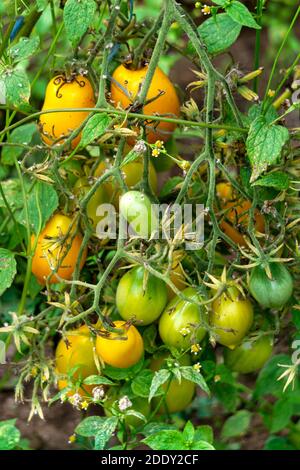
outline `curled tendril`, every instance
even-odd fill
[[[66,79],[68,78],[64,75],[60,75],[56,77],[55,76],[54,82],[53,80],[54,85],[59,85],[56,91],[56,97],[58,98],[62,98],[63,95],[60,92],[64,85],[68,83],[72,83],[74,80],[81,88],[85,87],[86,83],[84,80],[78,80],[76,76],[72,76],[71,79]]]

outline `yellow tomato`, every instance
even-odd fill
[[[80,366],[74,373],[73,378],[74,380],[83,379],[92,375],[98,375],[98,371],[94,359],[94,354],[93,350],[94,344],[88,327],[84,325],[77,329],[67,333],[68,346],[63,338],[59,342],[55,354],[56,370],[58,374],[67,375],[70,370],[76,366]],[[91,385],[82,385],[76,392],[81,394],[82,395],[90,394],[95,386]],[[67,380],[61,378],[58,382],[58,388],[61,390],[67,386]],[[73,395],[75,391],[71,390],[67,395]]]
[[[125,321],[114,321],[115,328],[122,329],[123,333],[119,334],[114,332],[107,332],[107,337],[97,336],[96,345],[96,350],[98,355],[102,360],[105,363],[118,368],[127,368],[132,366],[140,360],[143,354],[144,350],[143,340],[138,330],[132,325],[128,328]]]
[[[53,109],[74,108],[92,108],[96,106],[93,88],[89,80],[82,75],[78,75],[68,80],[65,75],[61,74],[53,78],[49,83],[46,90],[45,99],[43,106],[42,111]],[[83,111],[75,112],[70,111],[66,112],[58,112],[42,114],[40,118],[41,134],[42,138],[46,144],[51,145],[55,143],[62,144],[67,137],[82,124],[89,114],[89,112]],[[81,136],[80,134],[72,140],[72,148],[76,147],[80,140]]]
[[[143,113],[149,115],[160,115],[169,118],[175,118],[179,116],[180,112],[180,103],[173,84],[160,68],[156,67],[147,95],[146,100],[155,99],[151,102],[143,107]],[[149,66],[145,66],[137,70],[132,70],[121,64],[114,72],[111,87],[111,97],[115,107],[119,105],[125,110],[134,103],[138,93],[145,79]],[[171,136],[176,126],[172,123],[155,121],[146,123],[146,129],[147,139],[149,143],[153,143],[159,140],[167,141]]]
[[[63,279],[71,279],[75,267],[82,242],[82,236],[78,234],[74,237],[74,231],[75,227],[71,227],[72,219],[62,214],[55,214],[48,222],[38,238],[36,249],[32,261],[32,272],[41,284],[45,284],[48,277],[50,283],[60,282],[56,274]],[[86,261],[87,252],[85,249],[81,261],[81,269]],[[31,239],[31,245],[33,246],[35,242],[34,234]]]

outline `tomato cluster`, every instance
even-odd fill
[[[175,353],[179,366],[192,366],[192,353],[201,358],[201,350],[208,345],[222,345],[224,362],[233,371],[239,373],[251,373],[260,369],[270,357],[273,347],[273,335],[257,329],[256,312],[262,315],[264,309],[283,309],[292,296],[293,282],[289,271],[280,262],[267,259],[251,268],[248,287],[231,279],[222,279],[212,286],[200,280],[200,274],[187,254],[175,252],[168,257],[168,275],[156,276],[146,263],[137,263],[121,275],[117,269],[113,277],[118,280],[115,292],[113,320],[98,320],[96,324],[90,322],[64,334],[56,349],[56,370],[59,378],[57,387],[68,390],[68,394],[74,393],[74,386],[80,395],[91,394],[94,386],[83,381],[91,375],[105,374],[105,367],[125,369],[135,366],[145,355],[144,333],[147,326],[154,325],[159,335],[161,353],[146,356],[150,371],[157,372]],[[167,153],[160,156],[160,163],[150,161],[148,167],[148,195],[141,184],[144,177],[144,162],[141,155],[135,155],[133,160],[123,164],[119,169],[124,185],[114,174],[114,161],[108,158],[101,158],[91,166],[86,155],[77,155],[62,164],[60,171],[74,197],[70,206],[74,215],[80,208],[80,201],[86,197],[93,185],[110,170],[112,174],[94,190],[85,207],[87,219],[95,231],[103,216],[97,213],[98,205],[109,202],[128,223],[136,238],[148,241],[159,228],[160,223],[152,207],[153,197],[158,194],[158,180],[156,170],[168,168]],[[83,268],[87,255],[87,248],[83,248],[81,230],[84,226],[78,217],[73,218],[58,212],[48,222],[37,238],[32,236],[33,257],[32,270],[41,284],[58,282],[72,279],[73,273]],[[73,148],[79,144],[81,126],[89,112],[71,112],[74,107],[90,108],[95,106],[94,92],[88,78],[77,75],[68,79],[63,75],[54,78],[48,85],[43,109],[70,108],[62,113],[43,114],[40,119],[43,140],[50,146],[66,142],[73,131],[78,133],[69,144]],[[180,104],[173,84],[160,69],[156,68],[143,108],[139,104],[139,94],[148,70],[147,66],[136,70],[121,64],[112,75],[111,102],[116,108],[134,112],[139,111],[146,115],[180,116]],[[215,207],[220,228],[237,248],[248,246],[250,215],[252,211],[254,229],[259,236],[265,233],[265,218],[249,199],[239,197],[230,182],[219,181],[216,186]],[[181,411],[189,405],[195,395],[195,383],[186,379],[173,376],[168,384],[164,384],[165,397],[162,403],[155,397],[154,404],[160,413]],[[176,126],[171,121],[152,122],[148,119],[143,122],[141,128],[133,127],[137,134],[144,131],[145,145],[160,148],[169,140]],[[145,416],[150,413],[149,403],[141,397],[132,397]],[[113,403],[119,395],[113,388],[108,391],[107,403]],[[133,142],[128,139],[123,157],[131,151]],[[195,198],[194,186],[187,192],[191,198]],[[127,417],[128,424],[136,423],[135,417]],[[226,257],[221,257],[221,264],[226,265]],[[205,172],[199,170],[199,176],[204,177]],[[248,288],[252,298],[244,291]],[[122,269],[126,268],[126,263],[121,264]],[[112,412],[106,407],[107,415]]]

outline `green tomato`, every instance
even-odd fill
[[[241,294],[235,286],[230,287],[212,303],[212,310],[210,314],[210,323],[214,330],[217,342],[230,348],[233,349],[240,343],[251,327],[253,322],[253,308],[251,302],[247,299],[241,298]]]
[[[93,227],[96,229],[98,223],[103,219],[103,215],[97,215],[97,211],[98,207],[108,201],[107,195],[104,186],[100,185],[89,201],[87,205],[87,214],[92,223]],[[74,186],[74,192],[77,197],[82,198],[88,193],[92,186],[90,185],[87,177],[80,177]]]
[[[249,284],[249,289],[252,295],[261,306],[265,308],[269,308],[280,309],[284,307],[292,295],[293,291],[293,280],[287,268],[282,263],[270,263],[269,266],[272,277],[270,280],[262,266],[256,266],[251,272]]]
[[[262,336],[253,341],[247,340],[244,341],[233,350],[227,349],[224,350],[224,357],[225,363],[232,371],[244,374],[251,373],[260,370],[271,356],[273,349],[273,338],[270,336]]]
[[[206,329],[202,326],[199,326],[203,320],[203,316],[200,306],[181,299],[177,295],[169,303],[163,313],[159,321],[159,333],[162,340],[167,346],[171,346],[180,349],[188,349],[191,345],[192,342],[200,342],[204,337],[206,333]],[[183,295],[195,301],[201,301],[200,296],[194,288],[189,287],[181,291]]]
[[[148,325],[156,320],[161,314],[167,302],[167,289],[165,283],[159,279],[145,271],[143,267],[135,267],[122,276],[118,285],[116,295],[116,306],[121,316],[125,321],[133,318],[141,322],[141,325]]]
[[[120,213],[123,217],[130,225],[131,230],[133,230],[135,234],[144,239],[149,239],[153,233],[157,231],[159,227],[158,220],[150,200],[147,196],[139,191],[132,190],[127,192],[120,197],[119,206]]]
[[[172,379],[165,397],[164,402],[158,412],[162,414],[166,412],[173,413],[184,411],[189,406],[193,399],[196,387],[194,383],[186,379],[182,378],[180,383],[177,378]],[[169,356],[165,354],[153,359],[150,364],[150,370],[157,371],[166,367],[165,359]],[[191,360],[189,355],[185,353],[177,362],[182,366],[191,366]],[[162,397],[157,397],[152,400],[155,408],[160,401]],[[167,383],[162,386],[165,391],[169,385]]]

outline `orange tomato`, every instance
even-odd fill
[[[78,75],[69,80],[63,75],[57,75],[49,83],[46,90],[45,99],[42,110],[69,108],[92,108],[96,105],[93,88],[89,80],[82,75]],[[70,111],[68,112],[58,112],[42,114],[40,118],[41,136],[44,142],[50,146],[55,143],[62,144],[67,137],[82,124],[90,113],[85,111],[74,112]],[[75,148],[80,141],[81,136],[80,134],[72,140],[71,147]]]
[[[70,370],[76,366],[80,367],[74,372],[73,376],[74,380],[83,379],[92,375],[98,375],[98,371],[94,359],[94,354],[93,350],[94,344],[88,327],[84,325],[77,329],[67,333],[68,346],[63,339],[60,340],[56,349],[55,356],[56,370],[58,374],[67,375]],[[91,394],[94,387],[93,385],[83,385],[77,390],[72,390],[68,392],[69,397],[76,392],[82,395]],[[61,378],[58,382],[58,387],[60,391],[67,386],[67,380]]]
[[[48,222],[45,227],[39,235],[35,252],[32,261],[32,272],[41,284],[45,284],[48,277],[50,283],[55,283],[60,281],[56,274],[63,279],[71,279],[77,260],[82,241],[82,236],[78,234],[74,237],[74,227],[71,227],[72,219],[62,214],[55,214]],[[81,261],[81,269],[84,264],[86,259],[87,251],[84,251]],[[32,234],[31,245],[33,246],[35,242],[35,236]]]
[[[105,363],[118,368],[127,368],[132,366],[140,360],[143,354],[144,350],[143,340],[138,330],[132,325],[128,328],[125,321],[120,320],[114,322],[115,328],[123,329],[123,334],[121,334],[110,332],[107,337],[97,336],[96,345],[96,350],[98,355]]]
[[[146,100],[155,99],[143,107],[143,113],[149,115],[161,115],[165,117],[174,118],[178,117],[180,113],[180,103],[174,87],[170,80],[158,66],[155,71],[154,75],[147,94]],[[132,70],[121,64],[113,73],[111,88],[111,97],[115,107],[119,105],[124,109],[126,109],[133,104],[142,85],[146,76],[148,65],[136,70]],[[147,142],[153,143],[159,140],[166,142],[171,136],[176,126],[175,124],[166,122],[156,122],[146,123]]]

